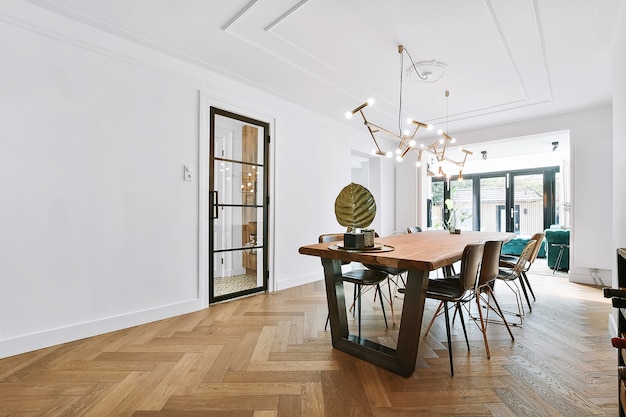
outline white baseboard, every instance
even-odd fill
[[[202,309],[200,300],[196,299],[180,303],[103,319],[95,321],[76,324],[64,327],[26,335],[0,341],[0,358],[3,358],[57,345],[111,332],[172,317],[197,311]]]
[[[569,282],[577,283],[611,287],[612,279],[612,270],[602,269],[582,268],[574,267],[569,270]]]
[[[302,285],[317,281],[324,279],[323,273],[319,272],[321,273],[316,273],[302,276],[282,281],[276,281],[274,291],[277,291]]]

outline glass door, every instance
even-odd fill
[[[545,229],[544,220],[544,172],[539,173],[525,174],[515,174],[512,181],[513,187],[513,206],[509,207],[512,229],[507,230],[522,236],[530,236]]]
[[[267,248],[268,222],[267,195],[268,183],[267,172],[269,133],[269,124],[246,117],[211,107],[210,112],[210,143],[209,188],[210,193],[209,211],[210,215],[209,228],[209,259],[211,263],[209,270],[209,302],[211,303],[266,290],[268,285]]]
[[[449,181],[449,203],[446,208],[447,208],[446,216],[448,220],[448,224],[451,228],[463,230],[473,230],[473,217],[474,213],[473,206],[473,180],[469,179],[456,179]]]
[[[446,228],[450,223],[463,230],[475,230],[501,232],[512,232],[524,236],[530,236],[557,223],[560,215],[569,215],[569,205],[561,202],[561,179],[558,166],[526,170],[466,175],[463,180],[456,177],[432,179],[431,186],[433,228]]]
[[[480,178],[480,193],[478,199],[480,203],[480,230],[492,232],[505,232],[507,228],[506,201],[506,176],[497,176],[491,177]]]

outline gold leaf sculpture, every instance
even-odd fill
[[[371,224],[376,214],[376,204],[373,196],[370,191],[361,185],[355,183],[351,183],[342,189],[335,201],[335,213],[338,223],[352,231],[358,228],[366,228]]]

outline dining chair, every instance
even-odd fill
[[[406,228],[408,234],[417,233],[422,231],[422,229],[418,226],[410,226]]]
[[[518,312],[513,314],[520,318],[519,323],[508,323],[514,325],[522,325],[524,313],[523,303],[521,297],[519,288],[517,284],[518,281],[523,288],[523,273],[528,267],[529,260],[537,243],[535,240],[529,240],[522,251],[516,263],[514,264],[507,262],[500,261],[499,273],[496,280],[500,280],[506,283],[509,288],[514,292],[517,304]]]
[[[530,240],[535,240],[536,242],[525,269],[522,273],[522,279],[520,279],[520,285],[525,296],[530,312],[532,312],[532,308],[526,289],[527,286],[531,294],[534,302],[536,298],[529,281],[527,273],[530,268],[535,261],[538,255],[545,237],[545,232],[538,232],[533,235]],[[501,261],[502,265],[508,268],[513,268],[519,257],[514,255],[501,255]]]
[[[389,277],[386,272],[364,268],[357,268],[342,273],[342,281],[354,284],[353,305],[356,304],[358,315],[358,336],[361,337],[361,315],[362,311],[361,302],[362,286],[375,286],[377,293],[381,294],[380,283]],[[343,233],[338,233],[334,234],[324,234],[319,236],[319,243],[323,243],[339,241],[343,240]],[[388,327],[387,319],[383,302],[383,297],[379,297],[385,323],[386,327]],[[330,315],[328,315],[326,320],[325,331],[328,326]],[[352,263],[349,261],[341,261],[342,265],[346,265]]]
[[[476,301],[479,317],[480,326],[479,327],[483,335],[487,358],[490,359],[490,352],[487,337],[487,325],[489,321],[489,312],[492,311],[497,314],[505,325],[513,341],[514,337],[492,289],[493,284],[499,273],[499,264],[502,245],[502,241],[487,241],[484,245],[484,250],[480,272],[477,285],[473,295]],[[485,301],[483,295],[487,297],[485,309],[486,313],[483,316],[481,301]],[[494,306],[490,305],[493,300]]]
[[[484,243],[467,244],[462,255],[460,273],[450,277],[439,279],[433,279],[429,280],[426,295],[427,298],[438,300],[443,303],[443,312],[445,316],[446,324],[446,332],[450,364],[451,375],[454,376],[452,348],[450,329],[450,321],[448,309],[448,304],[453,302],[460,317],[468,351],[470,350],[466,329],[461,306],[461,302],[475,289],[482,261],[484,250]],[[437,316],[437,312],[433,319]]]
[[[397,293],[401,288],[403,292],[406,285],[405,276],[408,271],[406,269],[366,264],[362,264],[367,268],[376,271],[380,271],[387,274],[387,296],[384,296],[384,292],[377,292],[381,297],[385,297],[390,306],[392,317],[392,325],[396,324],[395,320],[394,301]],[[378,238],[379,234],[375,231],[375,237]],[[376,297],[376,293],[374,297]]]

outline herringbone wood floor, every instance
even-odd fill
[[[513,329],[516,341],[512,342],[502,325],[492,324],[489,328],[491,359],[487,360],[481,334],[471,322],[468,326],[471,350],[467,351],[458,319],[453,328],[455,376],[450,377],[443,317],[438,319],[428,336],[422,339],[416,372],[407,380],[332,349],[324,324],[326,318],[325,293],[321,282],[270,294],[263,294],[216,305],[203,311],[0,360],[0,416],[132,416],[136,417],[229,416],[239,417],[352,416],[400,417],[405,416],[617,416],[616,352],[611,348],[607,317],[611,307],[598,288],[568,283],[564,275],[531,274],[530,278],[537,297],[532,313],[527,313],[522,326]],[[395,329],[385,330],[379,303],[372,303],[372,294],[367,294],[363,322],[368,336],[394,345]],[[496,285],[496,293],[501,303],[512,309],[515,302],[504,285]],[[437,304],[427,300],[424,327],[432,315]],[[402,299],[398,297],[395,311],[399,312]]]

